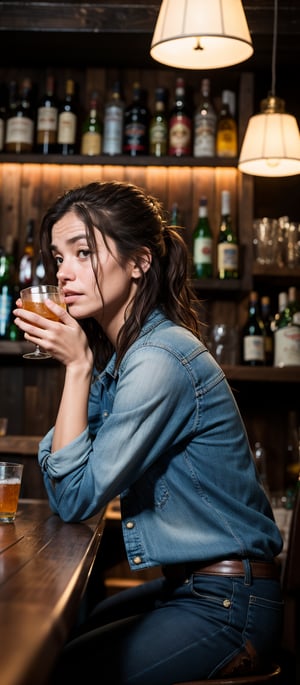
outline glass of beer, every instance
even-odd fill
[[[0,523],[9,523],[15,520],[18,505],[23,469],[23,464],[4,462],[0,462]]]
[[[49,310],[45,304],[45,299],[51,299],[62,307],[66,308],[62,294],[58,286],[50,285],[36,285],[38,286],[33,286],[23,289],[20,293],[22,301],[22,305],[25,310],[29,310],[38,314],[48,319],[58,322],[59,318]],[[31,359],[40,359],[51,358],[51,355],[47,351],[42,351],[38,345],[37,345],[34,351],[24,354],[23,357]]]

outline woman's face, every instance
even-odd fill
[[[87,242],[85,225],[77,215],[71,211],[64,215],[52,228],[52,241],[51,248],[53,256],[57,263],[57,278],[62,288],[69,313],[77,319],[93,317],[100,323],[110,340],[114,344],[120,328],[124,322],[125,309],[134,296],[137,287],[135,279],[140,278],[140,271],[133,262],[128,262],[124,267],[119,264],[115,242],[107,238],[108,249],[99,230],[95,230],[99,268],[98,275],[102,298],[97,287],[95,276],[92,266],[92,254]]]

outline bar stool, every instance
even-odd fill
[[[297,637],[300,633],[300,473],[299,477],[291,523],[287,553],[282,580],[282,587],[283,595],[286,605],[290,610],[290,604],[292,604],[292,609],[284,619],[289,625],[289,629],[292,624],[292,634],[289,634],[289,640],[292,644],[295,660],[295,670],[300,672],[300,660],[299,649],[297,646]],[[220,675],[220,678],[178,682],[172,684],[174,685],[257,685],[281,683],[281,685],[294,685],[289,676],[285,677],[284,668],[276,663],[267,671],[262,674],[233,676],[229,673],[225,675]],[[293,653],[287,657],[293,659]]]
[[[244,685],[265,685],[269,684],[274,685],[281,682],[281,670],[280,666],[276,665],[270,669],[270,671],[262,675],[245,676],[235,677],[222,677],[215,679],[206,680],[188,681],[178,683],[174,683],[174,685]]]

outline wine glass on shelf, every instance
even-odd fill
[[[66,307],[61,290],[58,286],[50,285],[36,285],[21,290],[20,294],[22,301],[22,305],[24,309],[37,313],[47,319],[55,321],[59,321],[59,318],[52,312],[48,308],[45,304],[45,300],[50,299],[58,304],[63,308],[66,309]],[[51,356],[48,352],[41,350],[37,344],[34,351],[23,354],[23,358],[36,359],[42,359],[51,358]]]

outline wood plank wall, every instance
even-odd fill
[[[167,212],[174,202],[178,203],[183,216],[187,242],[191,248],[192,231],[197,219],[199,197],[203,194],[207,196],[211,222],[216,238],[220,213],[220,198],[222,189],[229,189],[232,193],[234,221],[236,225],[237,199],[237,170],[229,168],[220,168],[174,167],[168,168],[164,166],[148,167],[141,167],[105,165],[29,164],[2,163],[0,167],[0,244],[5,246],[8,234],[17,240],[20,255],[24,245],[27,219],[34,219],[37,227],[36,242],[36,249],[38,249],[38,228],[45,211],[59,195],[72,187],[96,181],[122,180],[134,183],[145,188],[161,200]]]

